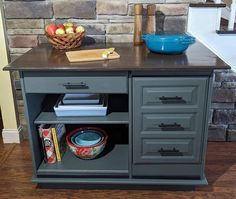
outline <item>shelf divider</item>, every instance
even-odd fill
[[[82,116],[74,117],[76,116],[71,117],[65,116],[67,117],[57,117],[55,113],[56,112],[41,112],[38,116],[34,122],[36,124],[54,124],[58,123],[71,124],[127,124],[129,123],[129,119],[128,112],[112,112],[105,116],[88,116],[84,117]]]

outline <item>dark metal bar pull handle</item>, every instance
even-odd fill
[[[159,124],[159,127],[164,131],[183,131],[184,129],[185,128],[180,125],[182,124],[173,123],[175,124],[166,124],[163,123]]]
[[[157,151],[162,155],[160,156],[183,156],[183,153],[179,151],[179,150],[174,147],[173,149],[165,149],[161,148],[160,150]]]
[[[67,89],[88,89],[89,87],[85,84],[87,83],[82,82],[78,83],[66,83],[62,85]]]
[[[169,97],[161,96],[163,97],[159,97],[159,100],[163,101],[161,102],[165,104],[172,103],[186,103],[185,99],[184,101],[183,98],[178,96],[173,97]]]
[[[177,96],[173,97],[169,97],[161,96],[163,97],[158,98],[163,101],[168,100],[182,100],[182,97]]]

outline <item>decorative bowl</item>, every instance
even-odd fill
[[[165,54],[180,54],[184,52],[189,46],[195,42],[195,38],[185,33],[181,34],[149,34],[143,35],[143,40],[144,40],[147,47],[151,52]]]
[[[94,127],[81,127],[83,128],[79,128],[71,132],[66,136],[66,140],[69,147],[72,152],[78,157],[82,159],[88,159],[86,160],[93,159],[99,155],[103,150],[104,149],[107,142],[108,136],[106,132],[102,129]],[[73,137],[73,135],[77,134],[77,136],[80,135],[80,132],[87,133],[85,132],[90,132],[92,131],[99,132],[100,135],[102,135],[102,137],[98,143],[91,145],[87,145],[83,146],[81,145],[77,145],[76,141],[75,140],[76,137]]]

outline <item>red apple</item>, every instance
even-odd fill
[[[46,26],[46,32],[50,35],[52,36],[53,34],[54,36],[57,29],[57,25],[55,24],[48,24],[50,25]]]
[[[58,30],[60,27],[60,29],[64,29],[65,31],[65,26],[62,24],[58,24],[57,26]]]

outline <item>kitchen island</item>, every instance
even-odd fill
[[[184,54],[178,55],[162,55],[149,52],[144,45],[135,47],[130,44],[105,44],[85,46],[80,49],[87,49],[115,47],[121,59],[90,62],[70,63],[67,58],[64,51],[56,50],[45,44],[33,49],[3,69],[11,71],[16,70],[20,72],[22,90],[29,132],[29,139],[32,153],[33,171],[33,182],[44,185],[105,185],[183,185],[194,186],[208,184],[204,174],[205,156],[207,144],[208,115],[211,98],[212,78],[215,69],[230,69],[227,65],[209,50],[197,41],[194,45],[190,46]],[[65,124],[68,132],[82,126],[93,126],[105,129],[109,136],[108,144],[102,155],[93,160],[82,160],[76,157],[67,149],[61,161],[53,164],[43,162],[43,151],[37,127],[41,124],[54,124],[60,123]],[[99,117],[57,117],[53,110],[54,100],[59,96],[67,93],[90,93],[107,94],[109,98],[108,115]]]

